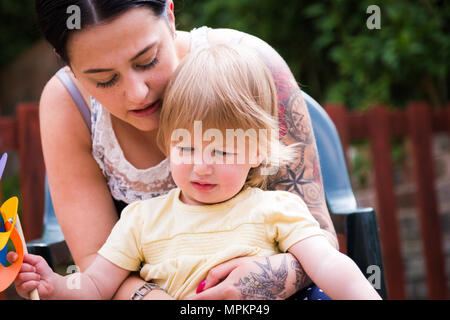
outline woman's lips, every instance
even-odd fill
[[[161,101],[159,100],[152,104],[142,109],[131,110],[130,112],[135,116],[140,117],[145,117],[150,115],[157,111],[161,105]]]
[[[208,191],[212,189],[217,185],[215,184],[211,184],[195,182],[192,182],[193,187],[201,191]]]

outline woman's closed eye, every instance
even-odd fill
[[[120,75],[116,74],[111,78],[111,80],[104,82],[99,82],[97,83],[97,87],[104,88],[108,88],[114,86],[117,82],[119,78],[119,76]],[[143,65],[136,64],[135,67],[137,69],[143,71],[149,70],[159,63],[159,61],[158,57],[155,57],[151,62]]]
[[[140,70],[148,70],[154,67],[159,61],[158,57],[155,57],[151,62],[143,65],[136,65],[135,67]]]
[[[105,88],[111,87],[117,83],[119,75],[115,74],[112,79],[106,82],[98,82],[96,87]]]

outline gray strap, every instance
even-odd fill
[[[90,109],[81,93],[70,77],[62,67],[56,74],[56,75],[69,92],[76,104],[89,130],[91,131],[91,113]]]

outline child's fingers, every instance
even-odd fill
[[[17,281],[20,283],[30,281],[40,281],[40,275],[36,273],[32,272],[20,272],[16,278],[16,282]]]
[[[29,272],[36,273],[36,267],[34,267],[34,266],[27,263],[23,263],[20,270],[21,273],[25,272]]]
[[[44,259],[40,256],[35,255],[31,254],[25,254],[24,257],[23,262],[26,263],[33,265],[36,265]]]
[[[17,290],[24,293],[23,294],[24,296],[28,295],[26,293],[30,292],[33,290],[38,288],[40,283],[39,281],[28,281],[21,283],[22,284],[16,286]]]

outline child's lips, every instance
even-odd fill
[[[204,182],[193,181],[191,182],[194,187],[195,188],[201,191],[207,191],[212,189],[217,185],[215,184],[206,183]]]

